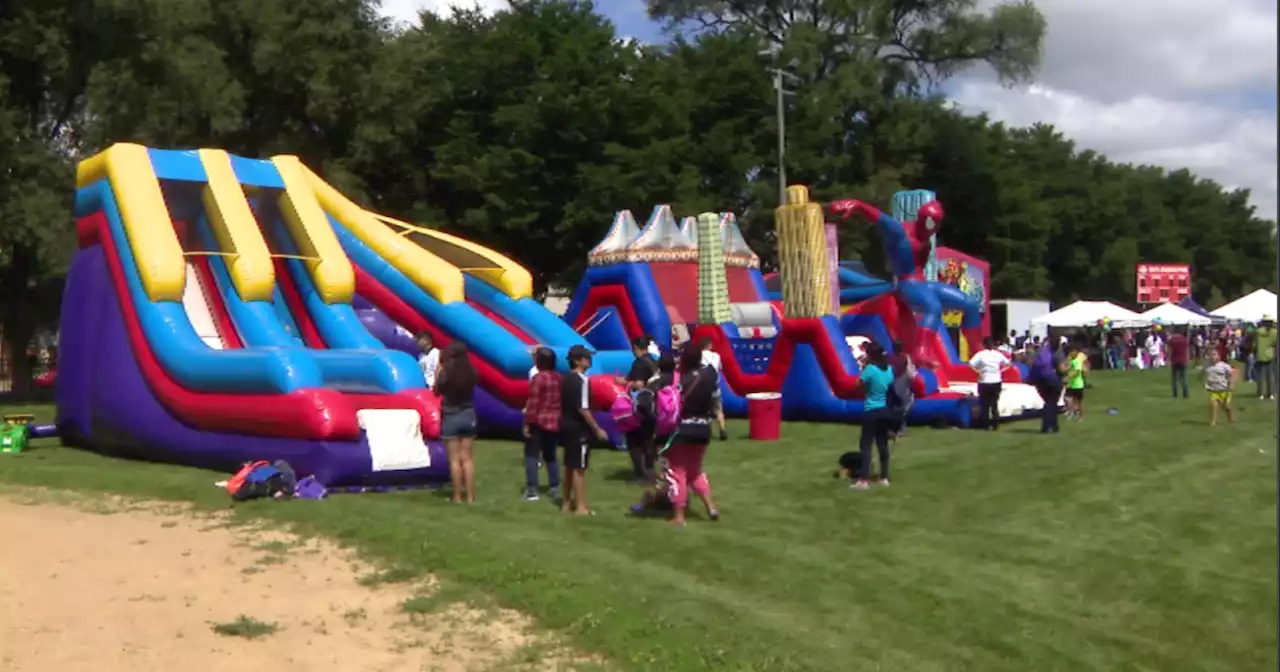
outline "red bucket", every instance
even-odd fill
[[[747,395],[749,428],[749,436],[752,440],[765,441],[774,441],[779,439],[782,419],[781,394],[775,393],[753,393]]]

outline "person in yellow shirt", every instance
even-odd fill
[[[1065,380],[1066,416],[1078,420],[1083,420],[1084,412],[1085,375],[1089,367],[1087,354],[1079,346],[1071,345],[1068,349],[1068,354],[1066,363]]]
[[[1277,374],[1275,361],[1277,348],[1277,332],[1273,318],[1269,315],[1264,315],[1261,325],[1257,330],[1253,340],[1255,349],[1254,356],[1257,393],[1260,400],[1274,400]]]

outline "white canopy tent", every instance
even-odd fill
[[[1211,314],[1228,320],[1258,323],[1265,318],[1275,319],[1277,311],[1277,295],[1266,289],[1258,289],[1252,293],[1229,303],[1215,310],[1210,311]]]
[[[1054,328],[1075,328],[1096,326],[1100,320],[1109,319],[1112,328],[1131,328],[1148,326],[1151,321],[1134,312],[1106,301],[1079,301],[1032,320],[1033,325]]]
[[[1143,318],[1153,323],[1176,326],[1204,326],[1209,325],[1214,321],[1209,318],[1198,314],[1172,303],[1163,303],[1139,315]]]

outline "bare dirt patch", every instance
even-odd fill
[[[228,528],[225,515],[197,514],[186,507],[24,490],[0,492],[0,668],[9,672],[135,672],[139,670],[260,670],[275,669],[358,672],[548,669],[575,667],[563,648],[529,631],[528,620],[515,612],[477,608],[440,599],[431,580],[414,584],[390,583],[348,551],[321,540],[304,540],[283,533]]]

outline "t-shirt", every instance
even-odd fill
[[[1167,344],[1169,354],[1170,364],[1177,366],[1184,366],[1188,363],[1189,355],[1189,343],[1187,337],[1181,334],[1174,334],[1169,340]]]
[[[869,411],[886,408],[887,404],[887,393],[894,380],[894,376],[891,368],[882,368],[877,365],[868,365],[863,368],[860,376],[865,394],[864,408]]]
[[[438,377],[438,386],[441,397],[441,413],[454,413],[473,408],[474,404],[474,397],[475,379],[467,380],[462,379],[454,380],[447,377]]]
[[[710,350],[704,350],[702,354],[702,365],[710,367],[718,373],[722,372],[722,360],[719,354]]]
[[[1160,352],[1161,346],[1159,338],[1153,335],[1149,335],[1145,343],[1148,354],[1155,358]]]
[[[580,411],[590,409],[589,402],[589,387],[586,374],[577,372],[571,371],[561,376],[561,404],[562,414],[560,429],[563,434],[575,437],[584,437],[588,435],[590,429]]]
[[[430,388],[434,386],[439,363],[440,351],[433,347],[427,352],[420,355],[418,361],[426,382],[426,386]]]
[[[1084,353],[1078,353],[1070,359],[1067,377],[1067,384],[1069,389],[1084,389],[1085,385],[1084,374],[1087,357]]]
[[[656,359],[660,358],[661,352],[659,347],[656,342],[650,342],[647,347],[647,351],[649,355]]]
[[[1274,360],[1276,352],[1277,338],[1277,332],[1275,328],[1261,328],[1257,330],[1255,339],[1256,349],[1256,361],[1261,362],[1270,362]]]
[[[625,378],[629,382],[646,382],[657,373],[657,364],[647,353],[645,355],[638,357],[634,360]]]
[[[720,396],[719,375],[712,367],[705,365],[690,376],[682,376],[681,383],[681,419],[710,419],[715,417],[715,399]]]
[[[973,355],[969,362],[970,367],[976,369],[979,383],[986,384],[1002,382],[1002,370],[1009,365],[1009,361],[1004,354],[995,350],[982,350]]]
[[[1230,389],[1233,373],[1233,369],[1228,363],[1220,361],[1205,368],[1205,386],[1208,391],[1226,391]]]
[[[536,365],[530,369],[528,373],[528,378],[531,382],[535,376],[540,372]]]

